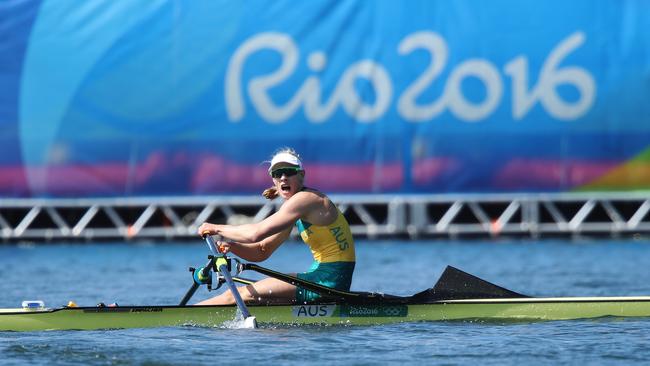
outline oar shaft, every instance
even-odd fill
[[[277,279],[295,286],[299,286],[307,290],[315,292],[323,296],[329,296],[338,299],[352,302],[358,300],[361,296],[357,293],[355,293],[339,290],[308,281],[286,274],[274,271],[264,267],[251,263],[243,263],[243,270],[252,270],[257,272]]]
[[[227,263],[221,263],[217,259],[217,268],[224,277],[234,299],[244,318],[245,319],[251,317],[250,313],[247,308],[238,290],[234,283],[231,275],[228,269]],[[212,237],[208,235],[205,236],[205,241],[215,257],[219,256],[220,254],[214,241]]]
[[[246,318],[250,317],[250,314],[237,288],[234,283],[231,275],[228,269],[226,264],[223,264],[218,267],[219,271],[224,277],[229,288],[238,307],[242,313],[243,317]]]
[[[206,235],[204,238],[210,250],[215,257],[220,255],[220,251],[218,249],[214,240],[210,235]]]

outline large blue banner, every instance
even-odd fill
[[[360,192],[364,193],[566,191],[578,189],[650,189],[650,10],[644,1],[403,1],[164,1],[6,1],[0,4],[0,163],[0,196],[86,196],[175,194],[256,193],[270,184],[264,163],[278,147],[293,146],[302,156],[307,168],[307,184],[331,192]]]

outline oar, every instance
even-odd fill
[[[228,269],[227,261],[224,255],[220,254],[213,239],[210,235],[205,235],[204,238],[210,250],[217,259],[215,264],[219,272],[223,275],[236,303],[244,318],[244,328],[258,328],[256,318],[251,315],[239,293],[230,273]]]
[[[409,298],[390,295],[386,295],[381,293],[359,292],[354,292],[344,291],[324,286],[320,284],[305,280],[286,274],[274,271],[264,267],[251,263],[240,263],[239,270],[252,270],[257,272],[277,279],[295,286],[299,286],[307,290],[315,292],[326,298],[330,298],[352,304],[375,304],[380,303],[390,297],[391,301],[398,302],[398,301],[407,302]]]

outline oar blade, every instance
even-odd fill
[[[255,316],[250,316],[244,319],[244,328],[249,329],[257,329],[258,327],[257,321]]]

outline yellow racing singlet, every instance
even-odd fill
[[[347,221],[341,212],[337,209],[338,215],[336,219],[332,224],[325,226],[320,226],[314,225],[304,220],[298,219],[296,225],[304,242],[309,246],[315,261],[320,263],[339,262],[355,262],[355,251],[353,238]]]

